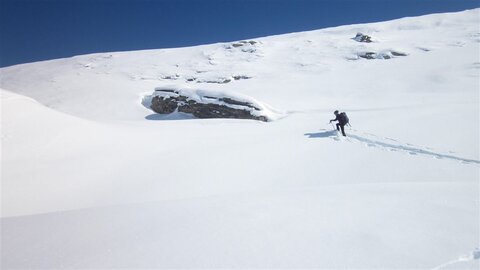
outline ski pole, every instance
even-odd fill
[[[329,123],[332,125],[333,130],[336,130],[335,126],[332,124],[332,122]]]

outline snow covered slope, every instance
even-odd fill
[[[185,48],[95,54],[0,68],[1,106],[1,171],[1,268],[363,268],[479,268],[480,229],[479,84],[480,70],[480,9],[456,13],[438,14],[379,23],[346,26],[299,33]],[[283,117],[271,122],[225,119],[195,119],[185,114],[157,115],[144,102],[157,88],[196,89],[228,94],[239,93],[243,98],[271,105]],[[329,123],[335,109],[348,112],[351,122],[346,138],[338,136]],[[363,43],[354,39],[358,32],[372,36],[372,43]]]

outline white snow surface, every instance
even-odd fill
[[[5,269],[197,268],[430,269],[478,269],[480,240],[480,168],[479,145],[480,9],[454,13],[438,14],[369,24],[353,25],[253,39],[243,43],[223,43],[184,48],[94,54],[1,68],[1,267]],[[272,122],[228,119],[197,119],[185,114],[158,115],[145,106],[147,97],[162,86],[232,95],[263,104],[283,116]],[[329,123],[335,109],[348,112],[352,127],[346,129],[347,137],[339,136]],[[393,56],[389,59],[362,59],[358,55],[367,52]],[[373,43],[360,43],[353,39],[358,32],[372,36]]]

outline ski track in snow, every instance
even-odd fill
[[[403,152],[412,155],[425,155],[433,157],[437,159],[448,159],[458,161],[464,164],[480,164],[480,160],[469,159],[441,153],[433,152],[431,147],[421,147],[408,143],[402,143],[395,139],[387,137],[381,137],[371,133],[361,132],[364,136],[360,136],[356,134],[348,134],[345,140],[351,142],[357,142],[364,143],[366,146],[396,152]],[[305,135],[311,138],[330,138],[336,141],[342,141],[342,136],[335,130],[326,130],[318,133],[306,133]],[[360,133],[359,131],[351,129],[356,133]],[[450,153],[455,153],[452,151],[447,151]],[[373,138],[367,138],[369,137],[375,137]],[[391,141],[391,143],[386,141]]]

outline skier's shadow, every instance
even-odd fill
[[[330,138],[337,137],[337,131],[333,130],[328,130],[330,131],[326,131],[315,133],[306,133],[303,135],[308,136],[308,138]]]

